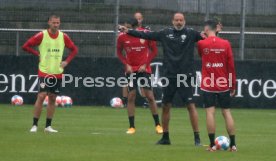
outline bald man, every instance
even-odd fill
[[[141,28],[145,29],[150,30],[150,27],[148,26],[144,26],[143,23],[144,17],[143,19],[143,14],[140,12],[136,12],[134,13],[134,17],[138,22],[138,27]]]
[[[183,13],[178,12],[173,15],[172,22],[173,26],[162,30],[157,32],[148,32],[138,31],[132,30],[122,26],[119,27],[121,31],[125,32],[132,36],[141,38],[149,40],[159,41],[162,45],[164,53],[163,64],[164,72],[164,76],[168,78],[169,82],[168,86],[163,88],[163,108],[162,115],[163,137],[156,143],[163,145],[170,145],[169,130],[170,110],[172,106],[173,99],[176,92],[179,93],[183,102],[187,104],[187,110],[188,108],[191,123],[194,133],[194,140],[196,146],[201,146],[199,134],[198,119],[198,115],[195,104],[193,93],[194,88],[191,86],[195,83],[192,83],[193,77],[195,77],[194,58],[194,51],[195,43],[202,39],[201,33],[189,28],[185,27],[185,17]],[[179,82],[179,77],[186,79],[185,83]]]

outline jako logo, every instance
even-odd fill
[[[206,62],[206,67],[208,68],[212,68],[210,67],[215,68],[220,68],[224,66],[224,64],[222,63],[212,63],[208,62],[207,64]]]

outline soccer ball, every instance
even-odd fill
[[[61,96],[57,96],[56,98],[55,105],[57,106],[61,106]]]
[[[71,107],[73,103],[71,98],[67,96],[61,96],[61,106],[64,107]]]
[[[118,108],[122,108],[123,107],[123,103],[121,99],[118,97],[114,97],[116,98],[112,98],[110,102],[111,107]]]
[[[219,136],[215,139],[215,143],[217,150],[227,150],[229,148],[230,142],[228,138],[224,136]]]
[[[48,96],[46,96],[43,102],[43,106],[47,106],[48,104]]]
[[[22,97],[18,95],[14,95],[11,99],[11,104],[14,105],[22,105],[23,103],[23,98]]]

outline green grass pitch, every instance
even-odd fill
[[[136,134],[132,135],[125,134],[128,124],[126,109],[112,109],[109,107],[83,107],[75,106],[71,108],[58,108],[53,122],[53,127],[60,131],[56,134],[46,134],[42,131],[45,125],[45,108],[39,123],[39,131],[34,134],[29,132],[32,121],[32,113],[33,107],[30,105],[22,106],[0,105],[0,160],[3,161],[271,161],[276,160],[276,110],[234,109],[232,111],[236,123],[237,143],[239,152],[235,153],[231,153],[227,151],[220,151],[213,153],[206,152],[204,147],[195,147],[193,144],[193,135],[188,117],[187,110],[182,108],[176,108],[172,109],[170,127],[170,134],[172,145],[168,146],[155,145],[156,141],[162,136],[155,134],[152,117],[150,114],[149,109],[137,108],[136,113]],[[199,108],[201,136],[203,144],[208,144],[208,140],[205,123],[205,110]],[[220,113],[220,109],[217,109],[217,135],[227,135],[226,132],[223,119]]]

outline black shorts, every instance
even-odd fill
[[[182,83],[179,84],[179,87],[177,83],[177,78],[168,78],[169,82],[168,86],[164,87],[163,88],[163,96],[162,103],[172,103],[175,93],[177,92],[180,96],[184,103],[188,104],[193,103],[195,103],[195,99],[193,95],[194,88],[192,87],[191,78],[192,77],[188,77],[186,83],[187,81],[187,86],[186,86]]]
[[[230,108],[231,104],[231,100],[230,91],[218,93],[209,92],[203,91],[203,104],[204,102],[203,106],[206,108],[212,107],[217,105],[218,103],[219,107],[227,109]]]
[[[152,90],[151,79],[150,80],[151,74],[144,72],[140,72],[142,73],[134,72],[136,73],[127,74],[126,76],[128,80],[128,90],[131,91],[137,89],[138,87],[140,88],[149,89],[147,90]],[[134,80],[130,80],[131,75],[133,75]]]
[[[47,78],[40,77],[39,80],[38,86],[39,92],[44,92],[56,94],[59,94],[61,90],[61,85],[62,79],[52,78],[49,77]]]

